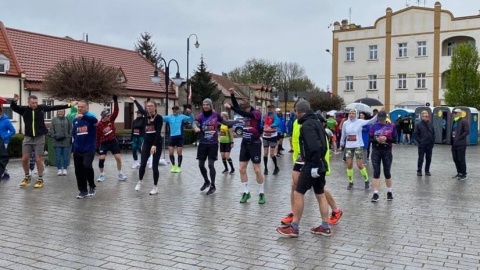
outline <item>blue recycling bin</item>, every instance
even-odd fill
[[[470,133],[466,143],[469,145],[477,145],[478,143],[478,111],[476,108],[470,107],[459,106],[455,108],[458,108],[462,110],[462,117],[465,117],[468,123],[470,128]]]
[[[445,106],[438,106],[433,109],[432,119],[432,123],[434,127],[435,133],[435,144],[451,144],[452,120],[453,115],[452,112],[454,108]]]

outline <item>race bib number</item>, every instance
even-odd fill
[[[109,126],[107,126],[107,127],[103,129],[103,133],[105,137],[106,136],[113,132],[112,128]]]
[[[82,127],[77,127],[77,135],[87,135],[88,133],[88,126],[80,126]]]
[[[347,141],[356,141],[357,140],[356,135],[348,135],[347,137]]]
[[[140,135],[140,130],[138,129],[134,129],[133,132],[134,135]]]
[[[153,133],[156,133],[155,127],[153,125],[149,125],[147,126],[146,127],[146,133],[151,133],[149,134]]]

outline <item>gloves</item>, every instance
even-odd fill
[[[113,95],[112,97],[114,102],[117,102],[118,100],[118,96],[117,95]]]
[[[321,175],[318,174],[318,168],[312,168],[311,171],[311,177],[313,178],[317,178]]]

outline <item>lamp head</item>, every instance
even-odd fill
[[[185,80],[182,78],[181,77],[179,72],[177,72],[175,77],[173,78],[172,79],[173,82],[177,87],[181,85],[181,83]]]
[[[151,74],[151,79],[152,83],[156,84],[156,85],[160,84],[160,77],[158,75],[158,70],[156,67],[152,76]]]
[[[200,44],[198,43],[198,39],[195,44],[194,43],[195,48],[199,48]]]

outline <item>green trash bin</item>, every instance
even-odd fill
[[[56,166],[56,163],[55,150],[53,146],[53,141],[54,139],[50,136],[46,135],[45,138],[46,148],[47,154],[48,152],[47,157],[44,162],[45,165],[48,166]],[[71,165],[70,164],[70,157],[68,160],[67,166]],[[70,150],[69,154],[69,156],[71,152]]]

